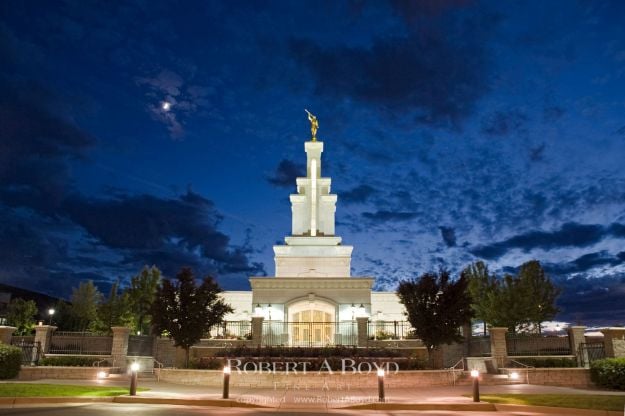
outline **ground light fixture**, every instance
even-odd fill
[[[473,380],[472,387],[473,385],[473,402],[480,402],[479,385],[479,380],[480,372],[475,369],[471,371],[471,376]]]
[[[379,368],[377,371],[378,381],[378,390],[379,402],[384,402],[385,400],[385,391],[384,380],[385,372],[383,368]]]
[[[224,399],[228,399],[229,397],[229,383],[231,370],[230,366],[225,366],[223,369],[223,389],[222,398]]]
[[[99,371],[97,374],[97,378],[100,380],[107,378],[107,373],[104,371]]]
[[[131,373],[131,379],[129,395],[132,396],[136,396],[137,386],[138,370],[139,372],[140,367],[139,363],[135,362],[133,362],[130,367]]]
[[[519,373],[517,372],[512,372],[509,374],[509,378],[513,380],[518,380],[519,378]]]

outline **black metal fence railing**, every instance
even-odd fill
[[[152,356],[153,352],[154,336],[129,335],[127,355],[130,356]]]
[[[571,350],[568,336],[555,336],[536,334],[508,334],[506,338],[508,356],[537,356],[560,355],[571,355]]]
[[[368,340],[393,340],[416,339],[416,336],[409,322],[403,321],[368,321]]]
[[[289,346],[320,347],[334,345],[345,345],[350,346],[357,345],[357,323],[354,321],[332,322],[295,322],[273,321],[263,321],[262,344],[266,346],[274,346],[278,345]]]
[[[251,321],[225,321],[210,328],[208,332],[204,334],[204,338],[213,339],[236,340],[252,340],[252,330]]]
[[[50,343],[49,353],[54,354],[83,355],[111,355],[113,336],[106,336],[85,332],[71,332],[59,331],[53,333]]]
[[[468,342],[469,352],[469,357],[487,357],[491,355],[491,343],[490,336],[477,336],[469,338]]]
[[[594,361],[602,359],[606,357],[605,352],[605,346],[603,342],[595,342],[591,343],[581,343],[579,346],[578,352],[582,366],[588,365]]]
[[[11,341],[11,345],[15,346],[21,349],[22,355],[22,365],[36,365],[41,357],[41,346],[39,342],[35,342],[33,337],[13,337]]]

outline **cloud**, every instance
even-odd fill
[[[495,259],[500,257],[510,250],[518,248],[526,252],[532,249],[538,248],[546,250],[562,247],[585,247],[596,243],[609,236],[620,238],[625,238],[625,225],[614,223],[608,226],[579,224],[571,222],[562,225],[560,229],[552,231],[533,231],[515,236],[494,244],[478,246],[470,249],[470,252],[476,256],[486,259]]]
[[[625,296],[625,276],[608,276],[590,279],[581,276],[568,279],[563,278],[555,279],[555,284],[562,288],[562,293],[557,302],[561,309],[559,318],[575,322],[579,321],[582,325],[620,325],[625,323],[625,304],[623,300]]]
[[[376,222],[399,221],[408,221],[416,218],[417,214],[416,212],[399,212],[393,211],[379,210],[375,212],[366,212],[362,213],[362,216],[367,219]]]
[[[278,165],[274,174],[270,177],[266,178],[268,182],[276,186],[283,187],[291,187],[295,186],[297,177],[306,177],[305,167],[302,165],[286,159],[282,159]]]
[[[341,200],[346,203],[362,203],[366,201],[369,197],[378,191],[374,188],[366,184],[357,186],[349,190],[345,191],[338,192]]]
[[[455,231],[452,227],[440,226],[439,229],[441,233],[441,236],[447,247],[455,247],[456,245],[456,238]]]
[[[317,93],[333,98],[342,98],[358,101],[372,106],[385,114],[407,114],[422,123],[457,127],[462,120],[472,113],[476,103],[488,89],[488,79],[489,67],[485,43],[494,25],[494,21],[484,22],[485,16],[459,16],[447,14],[437,27],[401,36],[376,37],[369,46],[322,46],[309,39],[293,39],[290,43],[290,50],[295,61],[308,70],[313,78]]]
[[[491,136],[505,136],[516,133],[526,132],[526,125],[528,121],[528,117],[522,112],[516,109],[511,109],[513,110],[496,111],[482,120],[481,131],[485,134]]]

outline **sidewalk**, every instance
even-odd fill
[[[163,400],[173,402],[204,401],[206,406],[212,403],[229,406],[244,406],[249,405],[285,409],[333,409],[366,404],[378,403],[378,389],[348,389],[338,390],[308,389],[304,387],[297,389],[271,389],[230,387],[230,401],[222,400],[222,388],[173,384],[154,380],[139,379],[138,387],[150,389],[139,392],[137,397],[141,399],[153,399],[160,402]],[[417,403],[427,405],[443,404],[448,406],[473,404],[472,399],[462,395],[471,394],[471,386],[450,386],[444,387],[399,388],[386,389],[386,402],[390,403],[404,405]],[[599,390],[520,384],[502,385],[481,386],[481,395],[494,394],[590,394],[596,395],[607,394],[625,394],[617,392]],[[111,386],[128,387],[129,381],[124,379],[108,379],[100,381],[90,380],[50,380],[25,381],[24,383],[55,384],[74,384],[98,386]]]

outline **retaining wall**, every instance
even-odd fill
[[[39,366],[35,367],[22,367],[17,379],[21,381],[45,379],[78,379],[83,380],[92,379],[96,379],[99,371],[104,371],[107,375],[111,373],[111,367],[70,367],[48,366]]]

